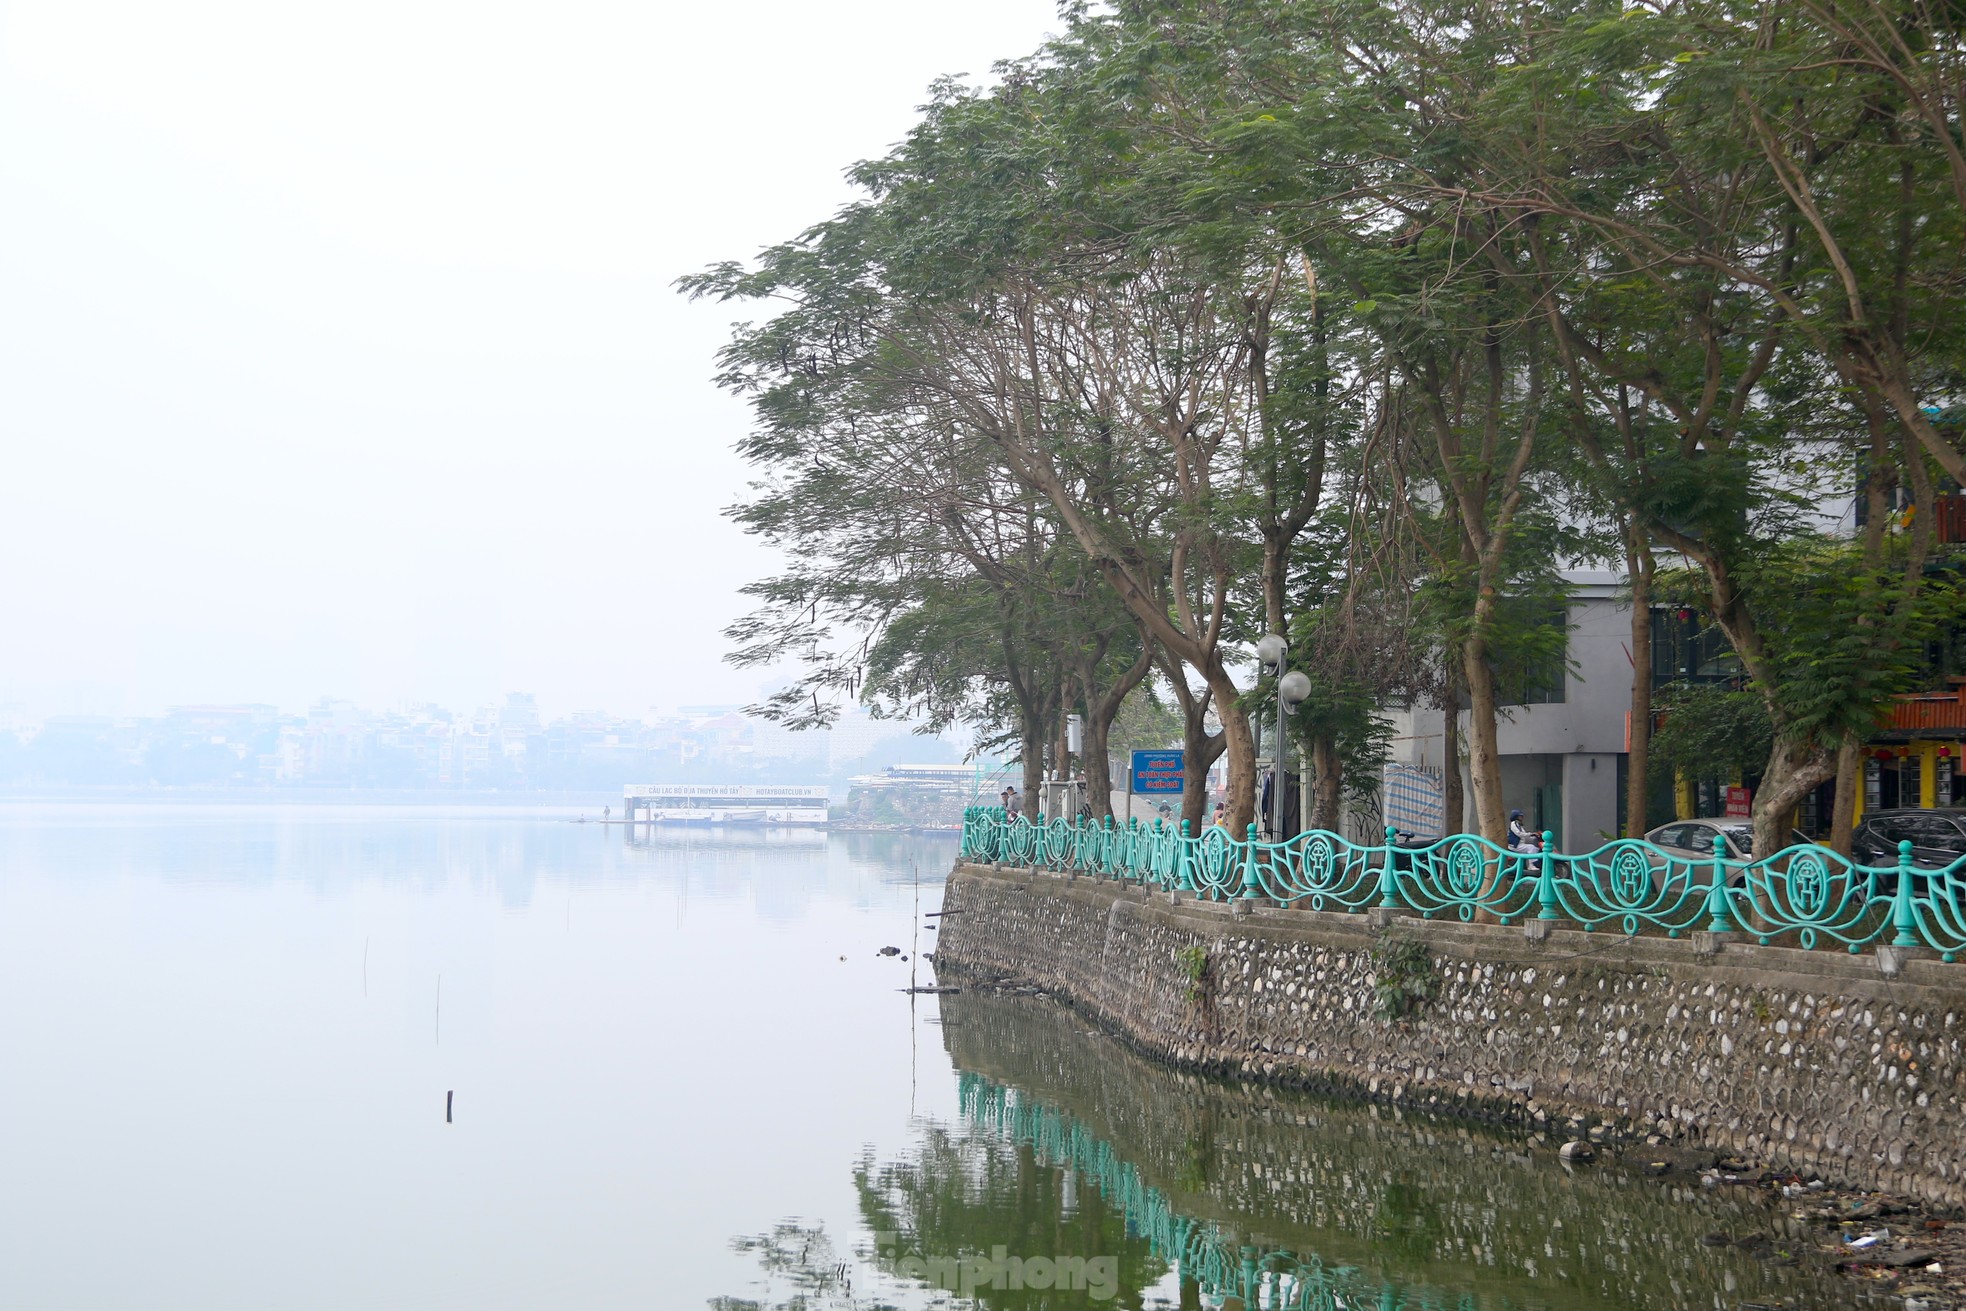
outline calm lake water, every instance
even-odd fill
[[[1604,1170],[1569,1171],[1506,1137],[1184,1077],[1147,1065],[1038,998],[904,993],[934,937],[915,913],[937,910],[954,840],[787,833],[669,835],[645,842],[561,815],[409,808],[0,806],[0,1308],[502,1308],[1243,1307],[1826,1307],[1851,1305],[1853,1289],[1781,1262],[1782,1220],[1754,1198]],[[1765,1248],[1704,1244],[1713,1232],[1770,1238]]]

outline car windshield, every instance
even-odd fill
[[[1752,827],[1747,825],[1723,825],[1721,830],[1735,849],[1744,854],[1750,854],[1752,850]]]

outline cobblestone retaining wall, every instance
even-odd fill
[[[1744,1155],[1772,1167],[1966,1208],[1966,1057],[1966,968],[1886,950],[1859,956],[1713,940],[1632,939],[1531,925],[1508,928],[1196,902],[1084,877],[959,865],[947,886],[937,970],[1020,981],[1070,1002],[1152,1055],[1181,1066],[1309,1086],[1601,1139],[1653,1138]],[[1426,943],[1439,994],[1404,1022],[1380,1018],[1373,950],[1402,935]]]

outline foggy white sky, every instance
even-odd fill
[[[172,702],[265,701],[295,710],[322,694],[378,706],[427,699],[465,708],[512,690],[537,692],[544,712],[752,698],[760,679],[724,666],[719,630],[742,606],[734,590],[771,563],[719,516],[746,477],[729,450],[746,414],[708,383],[725,313],[675,296],[673,278],[794,234],[848,197],[840,171],[900,137],[933,78],[1030,51],[1056,24],[1050,0],[939,4],[885,0],[688,5],[602,2],[54,0],[0,5],[0,703],[33,713],[153,713]]]

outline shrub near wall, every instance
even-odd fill
[[[1955,1206],[1966,1205],[1961,1038],[1966,1008],[1962,968],[1891,951],[1859,957],[1710,939],[1619,938],[1534,924],[1515,928],[1182,901],[1110,881],[960,865],[949,883],[938,969],[1028,982],[1086,1011],[1149,1053],[1173,1063],[1502,1120],[1564,1136],[1652,1137],[1749,1155],[1772,1166]],[[1405,1006],[1396,1019],[1386,991],[1391,984]],[[1414,973],[1423,954],[1431,980]]]

